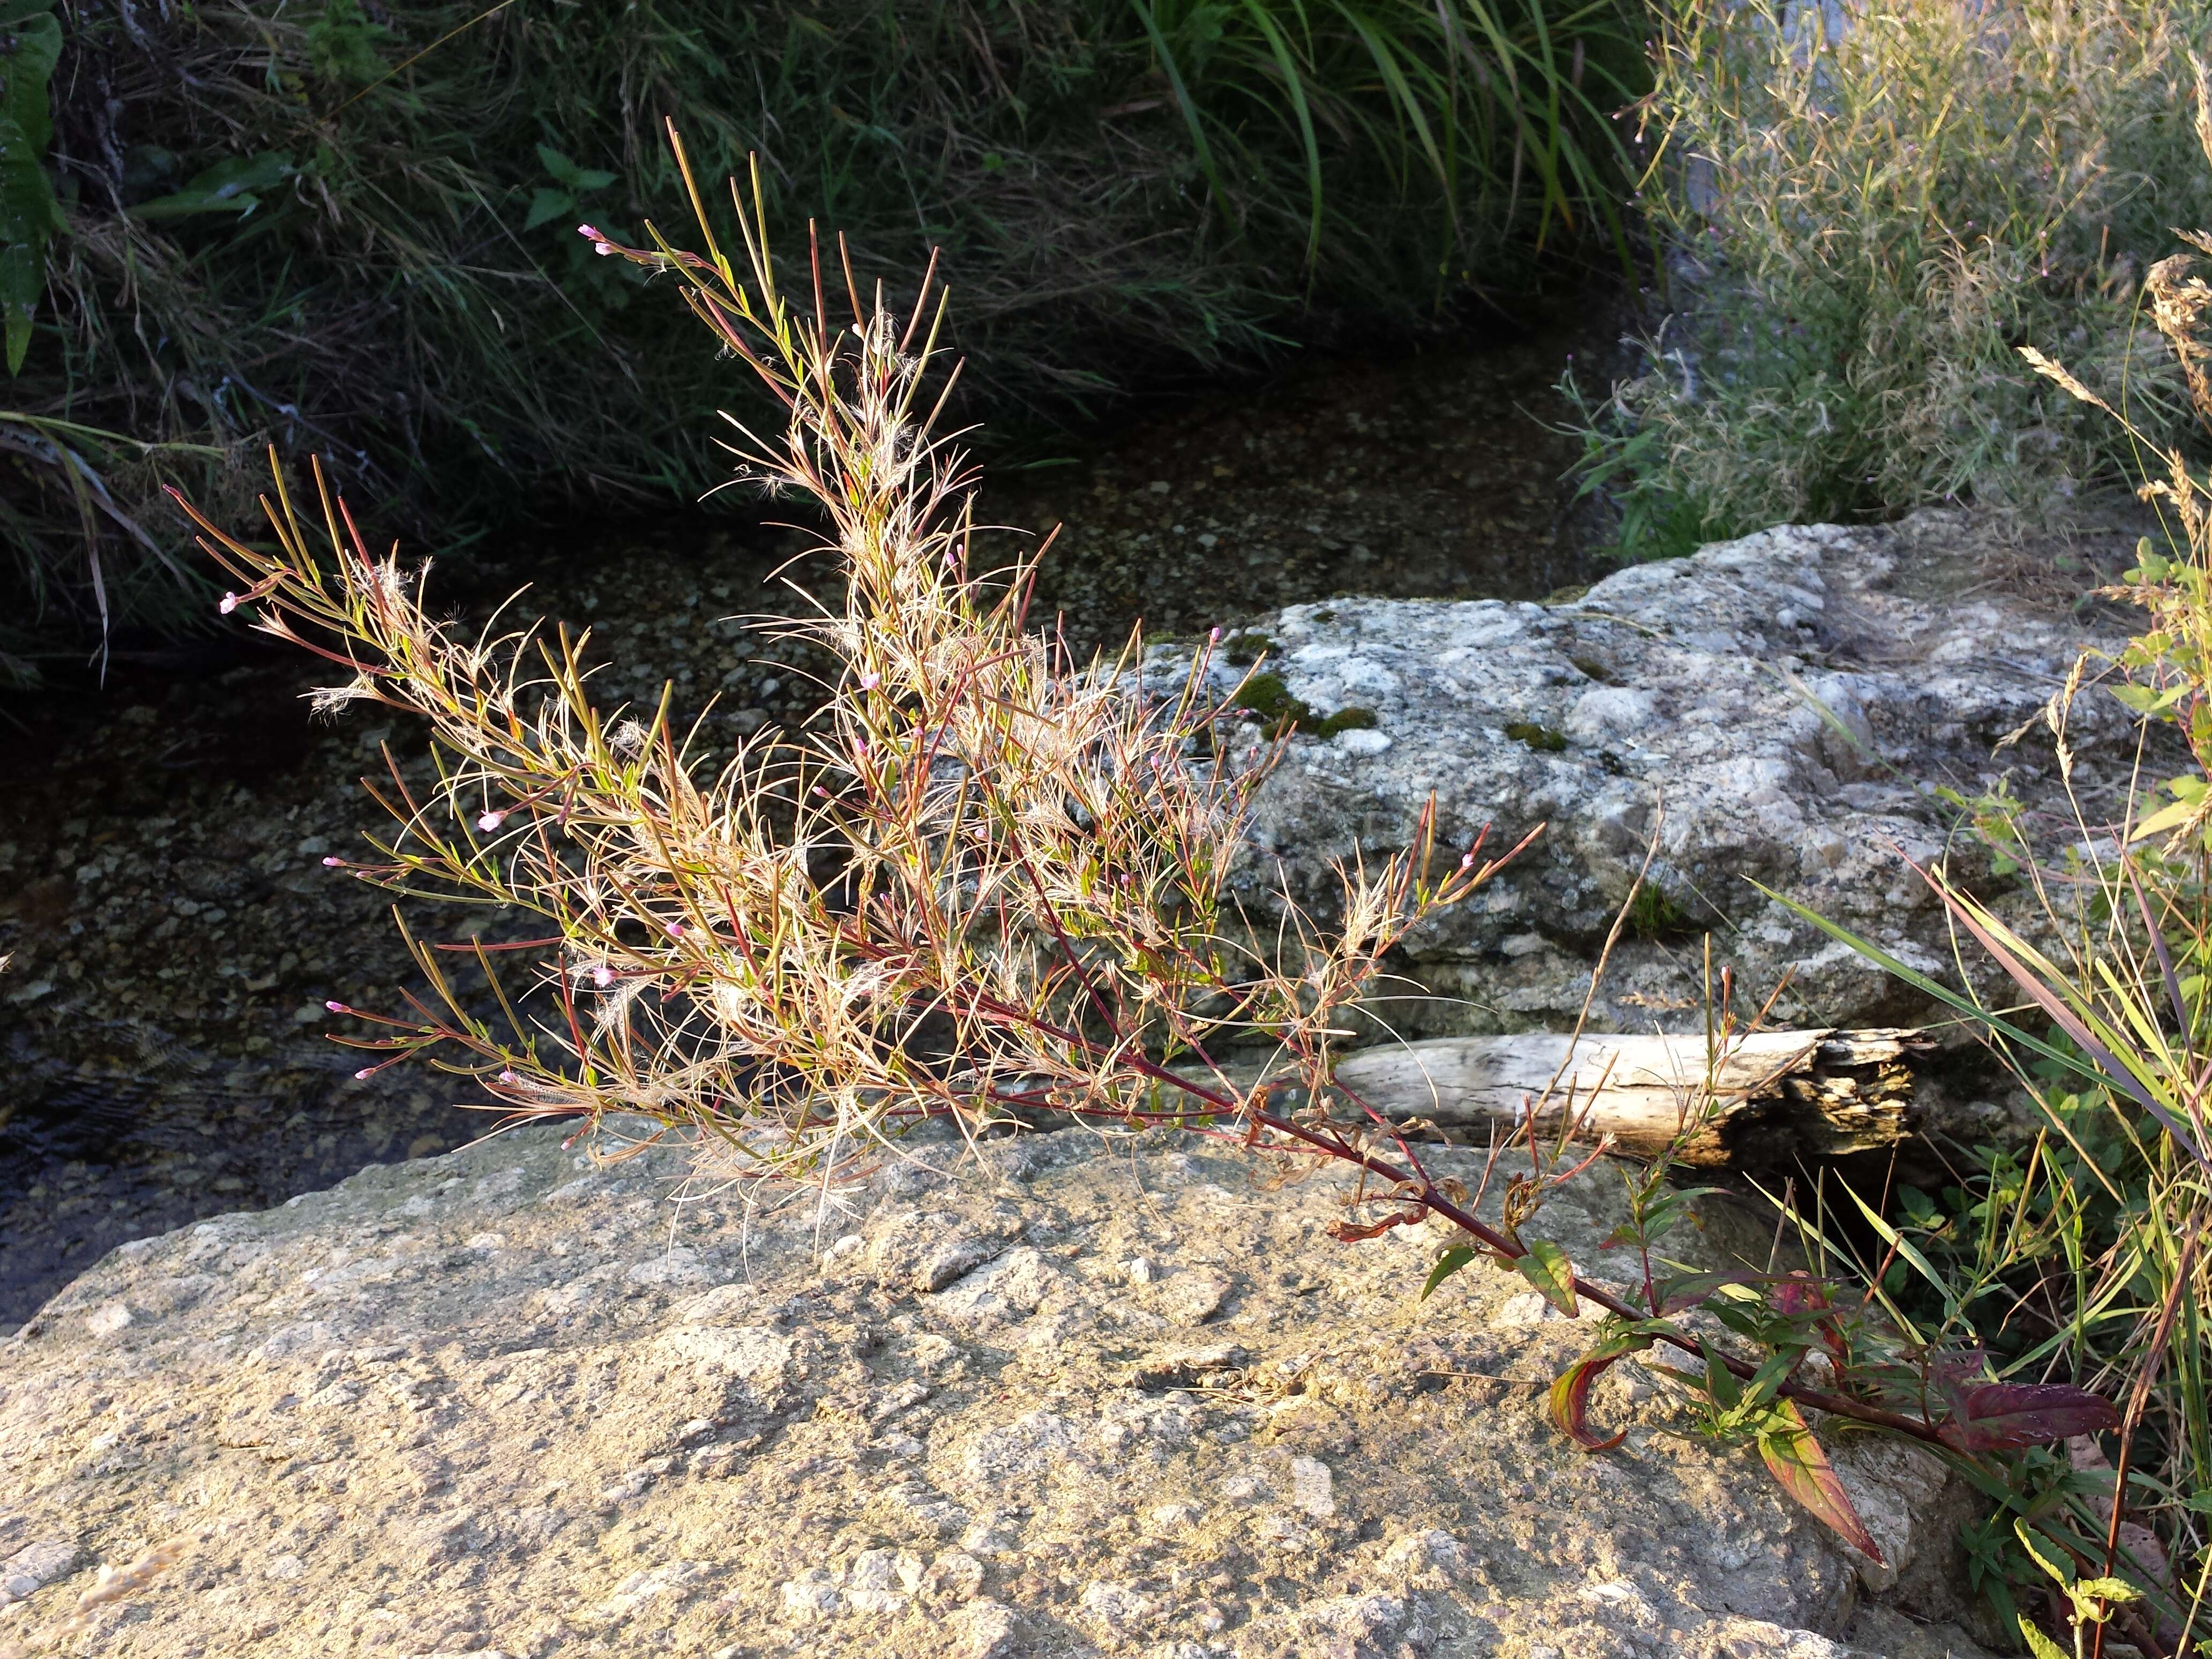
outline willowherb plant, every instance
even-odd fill
[[[968,1135],[1039,1109],[1127,1129],[1169,1126],[1267,1154],[1332,1159],[1359,1173],[1335,1236],[1348,1242],[1435,1217],[1460,1230],[1427,1288],[1480,1258],[1517,1272],[1566,1315],[1602,1310],[1600,1341],[1553,1389],[1554,1417],[1581,1444],[1604,1447],[1584,1413],[1589,1383],[1620,1356],[1663,1344],[1695,1358],[1694,1388],[1716,1435],[1754,1441],[1794,1496],[1875,1554],[1803,1413],[1829,1412],[1977,1457],[2110,1420],[2109,1405],[2079,1390],[1979,1384],[1979,1356],[1903,1350],[1832,1287],[1800,1275],[1669,1273],[1663,1239],[1687,1212],[1663,1159],[1631,1183],[1631,1220],[1614,1243],[1640,1251],[1643,1286],[1633,1303],[1594,1284],[1531,1226],[1561,1172],[1565,1134],[1546,1153],[1529,1114],[1530,1171],[1506,1182],[1494,1225],[1461,1182],[1431,1176],[1404,1133],[1334,1078],[1346,1017],[1410,927],[1478,890],[1504,860],[1439,845],[1432,804],[1407,853],[1343,865],[1340,919],[1325,927],[1290,899],[1269,945],[1227,891],[1253,793],[1280,752],[1235,698],[1209,696],[1212,641],[1173,684],[1153,683],[1135,634],[1121,655],[1084,662],[1024,621],[1035,556],[994,574],[981,571],[968,476],[923,399],[943,301],[900,317],[862,299],[847,260],[836,273],[850,322],[832,323],[818,246],[808,313],[777,289],[758,196],[738,202],[745,273],[723,254],[692,186],[705,253],[626,246],[582,226],[597,251],[677,281],[695,312],[787,411],[780,442],[746,434],[743,477],[818,504],[847,583],[843,604],[792,624],[839,665],[817,720],[797,735],[762,736],[711,771],[698,729],[678,732],[668,708],[604,716],[590,702],[586,638],[523,631],[470,641],[425,616],[420,576],[371,555],[325,486],[319,554],[278,477],[267,553],[199,519],[206,548],[244,587],[223,601],[343,671],[325,703],[370,700],[425,717],[435,735],[435,783],[415,789],[395,766],[383,862],[348,867],[395,891],[516,907],[544,921],[539,937],[507,945],[410,944],[445,1008],[422,1004],[359,1043],[388,1065],[423,1054],[471,1078],[514,1120],[643,1114],[726,1178],[847,1179],[918,1121],[945,1118]],[[474,1014],[440,969],[440,950],[470,953],[495,988],[501,1024]],[[494,950],[542,951],[533,985],[510,996]],[[1681,1321],[1708,1311],[1735,1335],[1725,1351]],[[1708,1045],[1715,1076],[1741,1033],[1723,1017]],[[1256,1079],[1225,1054],[1267,1050]],[[1686,1143],[1704,1107],[1685,1099]]]

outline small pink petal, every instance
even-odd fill
[[[345,1014],[351,1012],[347,1006],[337,1000],[332,1000],[326,1001],[325,1006],[329,1012],[337,1014]]]
[[[880,676],[873,672],[866,672],[860,676],[859,683],[864,690],[873,690],[880,683]]]
[[[477,827],[481,831],[490,832],[498,830],[504,821],[504,813],[498,811],[486,811],[477,819]]]
[[[613,976],[611,969],[604,964],[594,965],[592,970],[592,978],[595,986],[599,988],[605,989],[611,983]]]
[[[375,1067],[363,1067],[353,1074],[356,1080],[366,1080],[374,1075]]]
[[[666,924],[666,930],[671,939],[680,939],[684,937],[686,930],[681,921],[672,921]]]
[[[601,240],[594,244],[594,252],[601,257],[611,256],[617,252],[616,247],[611,242]]]
[[[596,242],[605,240],[601,232],[592,225],[586,223],[577,226],[577,234]]]
[[[342,867],[344,861],[335,854],[323,858],[321,863],[324,867]]]
[[[501,1071],[497,1079],[501,1085],[513,1086],[520,1080],[511,1069]]]
[[[228,615],[233,613],[237,608],[239,602],[238,597],[234,592],[225,592],[219,604],[219,614]]]

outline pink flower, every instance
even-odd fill
[[[347,1005],[334,1000],[326,1000],[325,1006],[330,1012],[336,1014],[346,1014],[351,1012]]]
[[[864,690],[873,690],[880,683],[880,676],[873,672],[864,672],[859,678],[859,684]]]
[[[830,792],[818,784],[812,787],[811,793],[817,797],[826,800],[830,799]]]
[[[503,1069],[498,1077],[498,1082],[504,1085],[513,1086],[520,1082],[519,1077],[510,1069]]]
[[[1219,642],[1221,636],[1221,629],[1218,625],[1210,629],[1208,638],[1209,646],[1216,645]]]
[[[322,859],[321,863],[324,867],[337,868],[343,866],[344,862],[342,859],[335,855],[330,855]]]
[[[365,1080],[372,1077],[374,1073],[375,1068],[372,1066],[360,1069],[354,1073],[356,1080]]]
[[[591,971],[591,976],[594,984],[598,988],[604,989],[610,986],[613,978],[612,971],[605,963],[594,964]]]
[[[603,257],[611,255],[617,252],[615,247],[598,228],[588,224],[581,224],[577,227],[577,233],[593,242],[595,252]]]
[[[1474,854],[1471,851],[1463,855],[1459,866],[1462,871],[1470,868],[1474,861]]]
[[[672,939],[679,939],[684,937],[686,930],[681,921],[671,921],[665,925],[668,935]]]
[[[234,592],[226,591],[218,605],[219,614],[227,615],[233,613],[238,606],[239,601],[238,596]]]
[[[504,820],[504,813],[497,811],[488,811],[480,816],[477,821],[477,827],[481,831],[489,832],[498,830]]]

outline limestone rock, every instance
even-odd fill
[[[2051,732],[2033,724],[2084,645],[2116,640],[2087,633],[2063,611],[1990,590],[1971,520],[1929,512],[1894,527],[1785,526],[1706,549],[1688,559],[1627,568],[1564,605],[1345,599],[1290,606],[1260,629],[1275,646],[1262,667],[1320,717],[1358,708],[1374,720],[1327,739],[1294,735],[1282,765],[1260,792],[1239,892],[1256,920],[1268,918],[1278,884],[1325,914],[1336,889],[1331,860],[1401,849],[1433,792],[1443,842],[1456,852],[1489,824],[1492,853],[1543,824],[1538,842],[1484,893],[1412,939],[1401,967],[1438,1000],[1393,1001],[1392,1029],[1430,1036],[1571,1027],[1589,991],[1591,965],[1655,835],[1654,898],[1601,985],[1592,1030],[1641,1031],[1697,1025],[1704,928],[1756,999],[1792,975],[1777,1018],[1802,1027],[1908,1024],[1917,1008],[1886,975],[1760,895],[1753,881],[1792,897],[1930,973],[1948,973],[1951,957],[1936,902],[1898,855],[1936,856],[1959,811],[1929,793],[1939,785],[1976,797],[2008,772],[2018,793],[2069,822]],[[2068,734],[2082,787],[2113,781],[2133,758],[2131,715],[2094,690],[2078,700]],[[1174,684],[1189,655],[1161,647],[1147,659],[1148,679]],[[1247,670],[1223,661],[1214,670],[1223,693]]]
[[[1618,1454],[1578,1453],[1544,1419],[1543,1384],[1588,1337],[1500,1274],[1470,1269],[1423,1303],[1415,1294],[1441,1234],[1402,1228],[1358,1247],[1327,1239],[1341,1185],[1325,1172],[1285,1186],[1210,1143],[1065,1132],[983,1146],[912,1139],[906,1161],[855,1187],[667,1202],[681,1164],[658,1153],[603,1169],[528,1129],[447,1157],[382,1168],[268,1212],[228,1215],[112,1253],[0,1349],[0,1650],[120,1659],[639,1653],[757,1659],[800,1653],[908,1659],[1139,1655],[1215,1659],[1288,1656],[1837,1656],[1944,1650],[1913,1613],[1944,1616],[1942,1468],[1905,1448],[1841,1438],[1835,1456],[1893,1563],[1885,1577],[1785,1498],[1754,1458],[1681,1437],[1674,1394],[1625,1365],[1598,1387],[1593,1419],[1629,1432]],[[1553,1197],[1539,1223],[1594,1277],[1627,1279],[1603,1249],[1618,1184],[1601,1169]],[[1720,1207],[1687,1244],[1711,1261],[1768,1249],[1763,1224]],[[1000,1245],[933,1290],[939,1244],[965,1237]],[[672,1259],[691,1272],[638,1276],[636,1263]],[[1452,1149],[1439,1163],[1471,1176],[1474,1155]],[[190,1277],[189,1299],[153,1293]]]

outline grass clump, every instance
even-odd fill
[[[1658,149],[1644,205],[1670,263],[1680,313],[1645,343],[1644,371],[1603,400],[1582,398],[1585,489],[1606,492],[1620,511],[1620,541],[1638,555],[1670,555],[1779,521],[1856,521],[1957,498],[2032,520],[2061,516],[2129,476],[2128,441],[2024,368],[2014,349],[2032,340],[2062,344],[2082,380],[2116,402],[2124,384],[2154,441],[2179,441],[2187,431],[2185,397],[2170,351],[2135,322],[2134,291],[2173,224],[2197,222],[2212,202],[2185,117],[2189,50],[2208,37],[2207,14],[2139,0],[2033,0],[1997,9],[1912,0],[1889,6],[1786,7],[1778,0],[1663,0],[1650,111]]]
[[[1520,1126],[1531,1167],[1499,1182],[1498,1220],[1481,1215],[1498,1156],[1474,1188],[1431,1175],[1404,1131],[1335,1078],[1336,1043],[1407,933],[1476,894],[1503,862],[1442,850],[1432,800],[1407,848],[1372,866],[1342,861],[1337,921],[1324,927],[1282,889],[1280,917],[1255,927],[1230,887],[1257,790],[1284,748],[1243,739],[1239,703],[1208,694],[1209,653],[1163,696],[1140,685],[1139,638],[1116,659],[1073,660],[1055,637],[1025,629],[1036,556],[994,578],[979,569],[971,495],[958,459],[933,432],[925,387],[941,313],[863,300],[847,259],[824,263],[810,313],[788,301],[764,249],[759,198],[741,204],[747,261],[726,258],[701,214],[706,252],[617,245],[619,257],[670,282],[788,413],[783,436],[747,450],[743,477],[817,503],[847,579],[844,605],[794,624],[837,663],[822,720],[808,732],[753,738],[719,762],[666,711],[599,710],[586,692],[584,640],[461,637],[425,615],[420,574],[371,555],[325,486],[319,537],[309,533],[279,477],[261,547],[193,515],[260,629],[319,653],[343,673],[323,700],[383,703],[427,721],[439,751],[434,782],[390,796],[395,825],[358,877],[409,896],[508,906],[536,918],[539,934],[497,955],[473,941],[415,949],[434,995],[398,1018],[363,1015],[373,1070],[422,1054],[470,1079],[509,1120],[569,1119],[594,1139],[606,1114],[640,1113],[692,1147],[709,1178],[818,1181],[824,1197],[918,1122],[948,1119],[967,1135],[1045,1109],[1118,1131],[1174,1128],[1270,1158],[1334,1164],[1356,1181],[1329,1235],[1346,1244],[1435,1220],[1443,1236],[1421,1294],[1477,1261],[1516,1275],[1565,1319],[1591,1319],[1593,1344],[1552,1386],[1550,1413],[1563,1434],[1594,1451],[1619,1445],[1589,1422],[1592,1384],[1621,1358],[1663,1347],[1706,1435],[1757,1451],[1791,1497],[1873,1560],[1881,1558],[1813,1426],[1831,1418],[1938,1447],[2001,1486],[2021,1450],[2118,1422],[2110,1401],[2066,1384],[2021,1399],[1983,1378],[1980,1353],[1906,1344],[1844,1285],[1793,1273],[1668,1272],[1668,1235],[1691,1217],[1668,1170],[1722,1103],[1717,1080],[1746,1030],[1725,1011],[1711,1022],[1705,1083],[1686,1088],[1676,1151],[1629,1176],[1630,1220],[1609,1242],[1637,1252],[1631,1287],[1590,1279],[1540,1226],[1547,1195],[1598,1158],[1563,1158],[1577,1116],[1545,1091]],[[450,951],[465,953],[495,992],[476,1012],[453,981]],[[1231,1043],[1262,1055],[1257,1080],[1238,1081],[1222,1061]]]
[[[844,225],[860,255],[910,298],[935,248],[964,298],[958,325],[969,404],[1015,425],[1072,419],[1135,384],[1257,360],[1290,337],[1335,325],[1410,330],[1468,285],[1503,292],[1534,278],[1537,250],[1604,238],[1623,176],[1607,111],[1633,93],[1640,63],[1624,0],[1330,0],[1316,4],[1073,0],[890,7],[850,0],[641,0],[619,6],[454,0],[213,0],[146,9],[60,0],[61,14],[14,25],[0,118],[52,67],[55,130],[39,166],[11,143],[0,160],[0,255],[12,387],[0,432],[18,568],[3,574],[19,664],[111,621],[156,620],[191,598],[158,564],[184,530],[160,495],[172,483],[227,514],[250,511],[261,448],[313,449],[390,518],[475,533],[523,514],[695,495],[722,477],[712,411],[746,388],[692,349],[665,306],[639,303],[650,275],[575,235],[580,224],[635,242],[646,208],[680,188],[656,129],[668,110],[697,111],[695,143],[723,168],[757,152],[771,211]]]
[[[1557,753],[1565,751],[1569,741],[1564,732],[1540,724],[1525,721],[1510,721],[1503,728],[1508,738],[1541,753]]]
[[[2033,1653],[2106,1651],[2108,1634],[2148,1653],[2202,1653],[2212,1638],[2212,478],[2185,448],[2121,417],[2093,381],[2028,346],[2022,365],[2141,445],[2156,469],[2140,492],[2166,521],[2166,547],[2142,541],[2135,567],[2102,596],[2142,607],[2145,626],[2121,652],[2084,657],[2045,716],[2070,785],[2069,712],[2078,696],[2114,695],[2143,718],[2136,781],[2180,767],[2148,790],[2123,790],[2100,811],[2081,796],[2059,836],[2002,795],[1978,801],[1976,833],[2032,896],[2027,922],[2008,922],[1939,866],[1917,872],[1948,911],[1962,944],[2002,969],[2004,1006],[1948,988],[1866,941],[1822,926],[1968,1022],[2002,1060],[2033,1109],[2036,1129],[2026,1143],[1955,1149],[1954,1180],[1931,1192],[1905,1191],[1887,1220],[1863,1197],[1850,1196],[1844,1220],[1874,1224],[1880,1259],[1862,1265],[1875,1296],[1916,1341],[1978,1343],[2023,1397],[2055,1380],[2090,1386],[2124,1401],[2121,1417],[2075,1457],[2038,1452],[1983,1489],[1996,1513],[1968,1537],[1972,1572]],[[2148,313],[2184,373],[2201,436],[2212,433],[2212,295],[2192,254],[2152,265],[2144,289]],[[2195,69],[2200,167],[2212,167],[2212,76]],[[2212,252],[2212,233],[2180,233],[2193,248]]]

